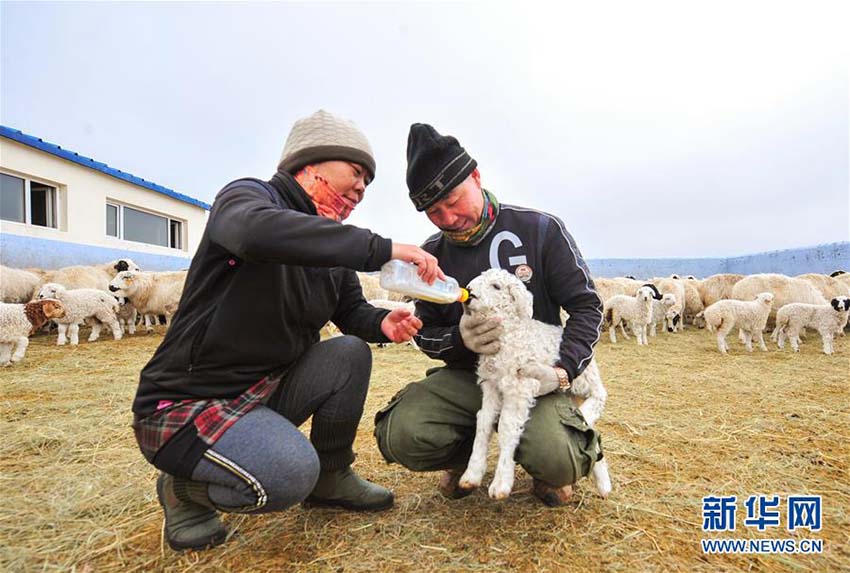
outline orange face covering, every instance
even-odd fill
[[[313,202],[319,215],[340,222],[347,218],[351,213],[356,205],[354,202],[339,194],[330,183],[312,166],[307,166],[294,175],[296,180],[306,192]]]

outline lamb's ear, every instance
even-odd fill
[[[680,321],[680,315],[677,313],[673,318],[673,322],[674,326],[678,325],[678,324]]]
[[[845,311],[850,311],[850,298],[845,298],[844,303],[844,307]]]
[[[507,286],[508,292],[512,298],[517,308],[519,316],[523,318],[532,318],[533,314],[533,299],[532,295],[528,290],[523,283],[512,281]]]
[[[836,270],[830,274],[830,277],[836,277],[840,275],[845,274],[845,271],[841,270]]]
[[[838,298],[834,298],[830,301],[832,306],[836,311],[840,311],[842,306],[841,302]]]

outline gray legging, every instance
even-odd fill
[[[280,385],[264,406],[258,406],[237,421],[205,454],[192,473],[192,481],[207,483],[209,499],[221,510],[236,512],[271,512],[286,509],[306,498],[314,487],[320,471],[346,468],[354,459],[352,447],[363,409],[371,371],[371,349],[361,339],[351,336],[341,336],[318,343],[305,352],[281,380]],[[313,415],[310,441],[296,428]]]

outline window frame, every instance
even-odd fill
[[[0,169],[0,173],[14,178],[23,180],[24,184],[24,200],[23,204],[24,216],[24,221],[15,221],[3,219],[6,223],[18,224],[45,229],[51,229],[59,231],[63,230],[61,224],[63,212],[60,198],[61,196],[62,186],[54,182],[5,169]],[[52,210],[53,226],[32,224],[32,182],[52,189]]]
[[[109,198],[107,198],[104,204],[117,208],[117,236],[108,234],[106,218],[104,220],[104,236],[108,238],[154,247],[185,251],[183,247],[184,241],[184,230],[188,221],[159,212],[143,208],[133,204],[126,203]],[[168,230],[168,245],[164,245],[133,240],[124,238],[125,230],[124,209],[127,208],[143,213],[165,219]],[[171,227],[173,223],[177,223],[180,227],[177,246],[172,245]],[[106,215],[106,209],[104,209],[104,218]]]

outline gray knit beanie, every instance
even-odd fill
[[[296,121],[286,141],[277,170],[293,174],[307,165],[332,160],[350,161],[362,165],[374,180],[376,166],[372,149],[365,135],[353,122],[335,116],[323,110],[320,110],[310,116]]]

